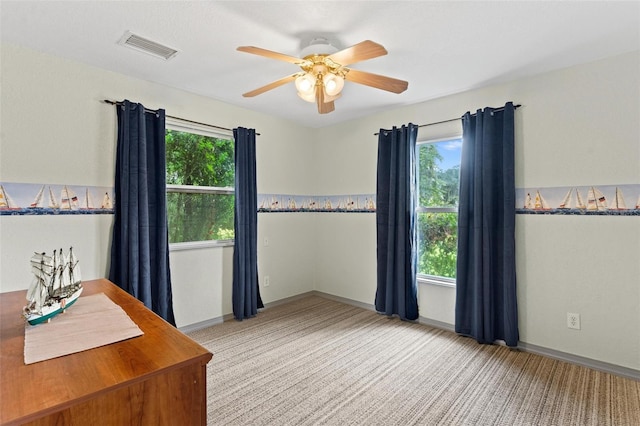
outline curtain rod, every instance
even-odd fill
[[[226,127],[217,126],[209,124],[182,118],[169,115],[165,115],[165,117],[178,120],[194,124],[202,125],[231,132],[232,132],[232,129],[224,128]],[[113,105],[123,105],[123,102],[104,99],[103,102]],[[152,113],[156,113],[158,110],[154,110],[145,108],[145,112]],[[260,136],[260,133],[256,133],[256,136]]]
[[[441,124],[460,120],[462,117],[459,118],[454,118],[441,121],[418,125],[418,128],[422,127],[426,127]],[[500,111],[504,110],[504,107],[500,107],[498,108],[494,108],[493,111]],[[514,105],[514,110],[522,106],[518,104],[516,104],[518,105]],[[374,136],[378,136],[380,134],[378,133],[374,133]],[[475,114],[471,114],[472,116],[477,114],[473,113]],[[388,129],[382,129],[386,131]]]

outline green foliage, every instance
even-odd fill
[[[166,158],[167,184],[222,187],[232,187],[234,183],[234,145],[233,140],[222,139],[190,133],[166,130]],[[169,239],[170,243],[194,241],[233,239],[234,229],[234,196],[230,194],[212,194],[169,192],[167,196],[167,206],[169,226]]]
[[[457,213],[445,212],[418,213],[419,255],[418,273],[428,275],[452,278],[456,277],[457,241]],[[439,166],[444,157],[438,152],[438,143],[420,145],[419,150],[418,166],[419,174],[419,204],[424,207],[456,207],[458,203],[459,171],[459,166],[443,170]]]
[[[233,140],[217,138],[190,133],[166,130],[166,146],[167,184],[224,187],[232,187],[234,183],[234,145]]]
[[[457,244],[457,213],[421,213],[418,215],[419,237],[420,243],[418,273],[428,275],[455,278],[456,274]]]
[[[438,166],[444,157],[438,152],[437,143],[419,145],[419,152],[418,168],[419,178],[419,202],[421,206],[434,207],[457,206],[458,202],[459,176],[459,166],[443,170]]]

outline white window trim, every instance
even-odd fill
[[[165,127],[169,130],[198,134],[205,136],[221,139],[234,139],[232,131],[226,132],[216,128],[215,130],[203,124],[194,123],[174,118],[167,117],[165,121]],[[210,194],[217,194],[232,195],[236,193],[234,187],[214,187],[183,185],[168,185],[166,187],[166,193],[187,193]],[[172,243],[169,244],[169,251],[178,251],[208,248],[218,248],[234,246],[235,240],[214,240]]]
[[[447,287],[456,288],[456,280],[452,278],[434,276],[430,275],[420,274],[416,274],[417,282],[420,284],[424,284],[440,286]]]
[[[185,185],[166,185],[166,192],[175,193],[186,193],[209,194],[220,194],[231,195],[235,194],[235,189],[232,187],[209,187],[205,186]]]
[[[417,213],[426,213],[430,212],[437,213],[458,213],[458,206],[448,207],[429,207],[419,206],[416,210]]]
[[[210,240],[206,241],[183,242],[179,243],[169,243],[169,251],[178,251],[199,249],[210,248],[218,248],[234,246],[236,240]]]

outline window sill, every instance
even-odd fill
[[[234,240],[215,240],[213,241],[203,241],[191,242],[175,243],[169,244],[169,251],[177,251],[198,249],[209,248],[226,247],[230,247],[234,246]]]
[[[455,281],[441,280],[438,279],[433,277],[419,276],[418,275],[417,280],[418,284],[422,284],[435,285],[445,287],[453,288],[457,287]]]

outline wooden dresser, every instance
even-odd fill
[[[122,308],[144,333],[142,336],[77,353],[28,365],[24,364],[24,345],[25,323],[21,316],[22,308],[25,304],[26,291],[0,293],[0,425],[206,425],[206,365],[213,356],[210,352],[167,323],[126,292],[106,279],[83,282],[83,296],[102,292]]]

